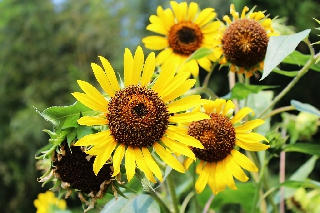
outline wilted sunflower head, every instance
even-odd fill
[[[258,119],[245,122],[240,121],[247,115],[254,112],[250,107],[244,107],[233,116],[235,105],[231,100],[217,99],[214,101],[210,101],[201,108],[195,108],[195,112],[204,110],[211,118],[192,122],[188,125],[188,134],[197,139],[203,144],[205,149],[191,148],[195,155],[200,161],[197,167],[196,172],[200,175],[195,186],[197,192],[200,193],[208,183],[214,194],[224,190],[226,186],[232,189],[237,189],[233,177],[243,182],[247,181],[248,178],[243,171],[242,168],[252,172],[258,171],[258,168],[243,154],[238,150],[241,148],[251,151],[260,151],[269,148],[269,145],[265,145],[260,141],[268,141],[265,137],[257,133],[252,132],[252,129],[263,124],[264,120]],[[184,164],[187,168],[192,163],[192,159],[187,159]]]
[[[230,9],[230,13],[232,16],[232,21],[228,15],[223,17],[223,20],[226,21],[226,26],[221,41],[221,47],[223,52],[223,56],[219,63],[224,64],[230,64],[230,69],[232,72],[236,72],[240,74],[245,73],[246,77],[250,77],[258,70],[262,70],[264,65],[263,62],[266,54],[269,38],[269,37],[279,35],[273,31],[272,20],[266,16],[265,16],[263,11],[253,12],[255,8],[251,8],[250,12],[248,7],[244,7],[240,16],[238,12],[236,12],[234,5],[231,3]]]
[[[198,4],[194,2],[189,3],[185,2],[178,3],[174,1],[170,1],[171,9],[169,8],[164,10],[161,6],[158,6],[157,11],[157,15],[151,15],[149,19],[151,23],[147,27],[148,30],[161,35],[154,35],[143,38],[142,41],[146,47],[152,50],[162,50],[156,57],[156,64],[159,65],[173,60],[177,63],[181,70],[185,69],[193,74],[193,76],[198,76],[199,70],[199,65],[204,69],[209,72],[211,67],[211,61],[215,61],[219,59],[221,55],[221,51],[214,51],[207,56],[197,59],[186,61],[193,53],[202,47],[212,49],[219,44],[219,40],[221,39],[221,31],[219,30],[222,23],[219,21],[214,21],[216,17],[216,13],[214,8],[206,8],[200,11]]]

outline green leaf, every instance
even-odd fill
[[[212,49],[206,48],[202,47],[204,48],[200,48],[197,50],[189,57],[187,61],[189,61],[193,59],[197,60],[207,56],[211,54],[213,51]]]
[[[316,108],[313,106],[309,104],[303,103],[300,102],[295,100],[291,100],[291,105],[295,107],[298,111],[307,112],[318,116],[319,118],[320,116],[320,111]]]
[[[291,64],[302,66],[306,64],[307,62],[311,57],[311,55],[306,55],[301,53],[297,51],[294,51],[281,62]],[[320,64],[315,64],[311,65],[310,69],[317,71],[320,71]]]
[[[78,126],[80,127],[76,128],[77,134],[77,138],[78,140],[85,136],[86,135],[96,133],[96,132],[92,127],[84,126]]]
[[[160,213],[160,209],[156,201],[150,196],[146,194],[142,194],[138,195],[131,193],[125,193],[125,196],[129,198],[128,199],[121,197],[119,197],[116,201],[115,198],[114,198],[107,203],[102,210],[101,213],[117,213],[121,212],[140,213],[144,212],[153,213]]]
[[[241,100],[246,98],[252,93],[257,93],[264,89],[274,88],[277,86],[270,86],[252,85],[248,85],[241,83],[236,83],[236,85],[232,88],[231,93],[230,95],[230,93],[222,98],[231,99],[236,99]]]
[[[307,154],[320,156],[320,144],[308,143],[297,143],[293,144],[290,144],[285,146],[284,151],[289,152],[299,152]]]
[[[221,209],[222,205],[230,203],[236,204],[240,204],[241,206],[244,210],[243,212],[250,212],[252,205],[254,195],[255,191],[254,185],[250,182],[246,183],[236,183],[238,189],[237,190],[233,190],[229,188],[221,192],[215,196],[213,201],[211,204],[211,208],[217,210]],[[212,194],[212,192],[210,188],[206,187],[204,191],[200,194],[197,197],[199,204],[203,207],[204,207],[209,198]]]
[[[263,74],[260,80],[260,81],[267,77],[276,66],[291,53],[294,51],[297,46],[303,39],[307,37],[311,30],[307,29],[299,33],[283,36],[271,36],[269,41],[268,44],[266,55],[264,63],[264,67]]]
[[[286,76],[291,77],[295,77],[298,73],[300,71],[285,71],[281,70],[277,67],[276,66],[273,70],[273,72]]]
[[[280,184],[279,187],[284,186],[284,187],[293,188],[298,188],[302,187],[307,188],[320,188],[319,182],[307,180],[305,181],[286,180],[286,181]]]

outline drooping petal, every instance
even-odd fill
[[[189,147],[183,144],[179,143],[164,136],[161,140],[171,151],[187,156],[192,159],[195,159],[195,155],[194,154]]]
[[[197,77],[199,74],[199,66],[197,62],[197,60],[193,59],[185,63],[183,67],[181,67],[181,70],[189,72],[195,77]]]
[[[225,170],[226,183],[228,187],[234,190],[238,189],[237,188],[234,181],[233,176],[231,171],[230,173],[229,164],[229,160],[230,162],[229,158],[224,158],[226,159],[223,159],[221,163],[223,164],[223,167]]]
[[[265,123],[265,121],[261,119],[256,119],[254,120],[248,121],[242,125],[236,127],[235,130],[236,133],[246,133],[252,131],[252,129],[253,129]]]
[[[184,168],[187,170],[190,166],[194,160],[192,158],[188,157],[188,159],[187,157],[183,163]]]
[[[233,158],[231,155],[229,155],[227,156],[228,162],[228,166],[227,168],[232,174],[235,178],[242,182],[245,182],[249,179],[246,175],[242,169],[238,164]]]
[[[171,128],[171,126],[169,126],[165,133],[167,136],[168,137],[172,139],[172,140],[176,140],[180,142],[181,143],[186,144],[186,145],[198,148],[203,149],[203,146],[200,141],[199,141],[193,137],[188,135],[183,135],[173,131]]]
[[[145,173],[146,177],[152,182],[156,183],[156,181],[153,175],[151,170],[148,167],[145,161],[141,152],[140,148],[134,148],[135,155],[136,159],[136,163],[138,167],[141,171]]]
[[[251,112],[253,117],[254,113],[254,112],[251,108],[247,107],[243,107],[245,108],[240,109],[237,113],[231,120],[232,123],[236,123],[242,120],[245,116]]]
[[[169,152],[162,146],[158,143],[155,143],[153,146],[156,152],[164,162],[174,169],[184,174],[185,170],[181,163],[174,157],[173,157],[171,153]]]
[[[83,125],[89,126],[100,125],[105,125],[109,122],[108,121],[106,118],[98,117],[85,116],[81,117],[78,121],[78,124]]]
[[[146,86],[150,83],[152,75],[153,75],[155,68],[155,53],[153,52],[149,54],[146,60],[145,64],[143,68],[143,71],[141,79],[141,86]]]
[[[201,67],[207,71],[208,72],[212,71],[211,70],[211,64],[210,60],[206,57],[202,57],[202,58],[197,60],[197,61]]]
[[[133,63],[132,74],[131,79],[132,77],[131,84],[136,85],[139,83],[140,78],[143,65],[144,61],[144,54],[142,48],[139,46],[138,46],[135,53]]]
[[[216,185],[215,190],[216,188],[216,194],[217,194],[225,189],[226,185],[226,183],[227,177],[226,179],[224,164],[223,165],[222,161],[220,161],[216,163],[216,166],[215,179],[219,181],[216,181]]]
[[[83,93],[77,92],[73,92],[75,93],[71,93],[76,99],[84,105],[94,110],[95,110],[103,112],[107,111],[108,102],[106,100],[106,104],[100,102],[100,103],[93,99],[88,95]]]
[[[109,144],[106,148],[105,146],[105,150],[102,150],[96,157],[94,161],[93,168],[93,170],[96,176],[98,174],[100,170],[106,162],[110,157],[117,143],[118,142],[114,141],[110,143]],[[88,154],[88,150],[86,153]]]
[[[205,119],[210,119],[210,116],[204,113],[200,112],[191,112],[187,113],[175,114],[174,116],[170,116],[168,120],[170,121],[168,122],[179,123],[183,123],[188,122],[197,121]]]
[[[135,160],[135,155],[133,147],[129,146],[128,145],[125,155],[125,165],[126,171],[128,182],[132,179],[135,173],[135,169],[136,165]]]
[[[205,164],[206,163],[202,160],[200,160],[200,161],[196,168],[196,174],[200,174],[202,172],[203,168],[203,167]]]
[[[119,145],[116,150],[113,156],[113,167],[114,169],[112,177],[113,177],[120,173],[120,167],[125,151],[125,145],[123,144],[119,144]]]
[[[132,84],[131,82],[132,78],[132,73],[133,61],[133,57],[131,51],[127,48],[125,49],[124,58],[124,80],[125,86],[128,86]]]
[[[214,194],[217,194],[217,182],[219,181],[221,181],[216,178],[216,176],[217,168],[216,170],[217,164],[218,163],[213,162],[212,163],[208,163],[209,177],[208,184]]]
[[[200,175],[195,184],[195,188],[197,193],[201,193],[204,189],[208,182],[209,175],[208,164],[210,163],[207,163],[204,168],[200,174]]]
[[[114,91],[119,91],[120,89],[119,84],[117,78],[115,74],[115,72],[109,61],[105,58],[101,56],[99,56],[99,58],[104,68],[105,72],[107,75],[111,85]]]
[[[112,86],[111,85],[108,77],[100,66],[94,63],[91,63],[91,66],[95,76],[100,85],[107,94],[111,97],[113,97],[115,93]]]
[[[249,171],[253,172],[257,172],[258,170],[258,168],[253,164],[255,163],[252,163],[250,159],[243,154],[236,150],[232,150],[231,153],[231,154],[237,163],[243,168]]]
[[[161,171],[159,167],[154,160],[151,155],[148,149],[144,147],[142,147],[142,153],[145,161],[148,167],[152,172],[159,180],[161,183],[163,180]]]
[[[101,142],[102,140],[103,142],[108,141],[105,139],[111,138],[112,140],[112,137],[110,137],[111,133],[110,129],[105,131],[100,132],[93,134],[87,135],[78,140],[74,145],[75,146],[88,146],[97,144]]]

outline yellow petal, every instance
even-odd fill
[[[229,171],[230,172],[231,172],[233,176],[237,179],[242,182],[246,182],[249,179],[244,172],[237,162],[235,161],[231,155],[228,155],[227,158],[227,163],[228,161],[227,167]]]
[[[120,89],[118,81],[113,68],[108,60],[101,56],[99,56],[99,58],[104,68],[105,72],[107,75],[111,85],[114,91],[119,91]]]
[[[179,127],[177,126],[170,125],[170,129],[175,132],[179,134],[189,135],[188,134],[188,128],[185,128],[187,127],[183,125],[179,125]]]
[[[216,99],[215,102],[215,107],[216,113],[221,114],[224,107],[226,103],[226,100],[224,99]]]
[[[187,157],[183,163],[184,168],[187,170],[190,166],[194,160],[193,159],[188,157],[188,159]]]
[[[229,111],[234,109],[235,108],[235,104],[230,100],[229,99],[226,103],[226,105],[224,107],[222,115],[226,115]]]
[[[89,96],[94,100],[99,103],[104,104],[102,105],[106,105],[109,103],[106,100],[97,89],[90,84],[84,81],[79,80],[77,81],[81,89]]]
[[[184,144],[190,146],[202,149],[204,148],[200,141],[199,141],[193,137],[188,135],[180,134],[172,130],[171,126],[169,126],[165,133],[167,136],[173,140],[179,141],[179,142]]]
[[[254,143],[250,143],[244,142],[240,140],[237,140],[236,145],[237,145],[246,150],[251,151],[260,151],[268,149],[271,146],[263,144],[258,142]]]
[[[208,33],[212,33],[216,31],[220,28],[221,24],[221,22],[219,21],[215,21],[210,23],[209,23],[203,27],[201,29],[202,33],[206,34]]]
[[[83,125],[91,126],[98,125],[106,125],[108,122],[106,118],[97,117],[85,116],[83,117],[82,117],[78,120],[78,124]]]
[[[190,73],[186,72],[180,72],[182,73],[178,73],[172,80],[169,85],[163,86],[161,89],[161,86],[158,92],[158,95],[161,97],[165,96],[169,94],[174,90],[180,86],[188,77],[189,79]],[[161,73],[160,74],[161,76]]]
[[[151,15],[149,18],[150,23],[155,24],[164,25],[163,21],[157,16],[155,15]]]
[[[100,85],[103,89],[110,97],[114,96],[115,93],[111,85],[108,77],[100,66],[94,63],[91,63],[91,66],[95,76]]]
[[[194,59],[191,60],[185,63],[184,66],[180,69],[184,69],[182,70],[185,71],[189,72],[195,77],[197,77],[199,74],[199,66],[196,60]]]
[[[187,11],[187,3],[185,2],[183,2],[179,4],[178,3],[174,1],[170,1],[170,4],[173,10],[175,16],[177,20],[177,22],[180,22],[185,20]]]
[[[143,65],[144,61],[144,54],[142,48],[139,46],[138,46],[135,53],[133,62],[133,66],[131,78],[132,78],[131,83],[131,84],[136,85],[139,83],[140,78]]]
[[[254,120],[248,121],[242,125],[236,127],[235,130],[236,133],[244,133],[252,131],[252,129],[253,129],[263,124],[265,121],[261,119],[256,119]]]
[[[196,174],[200,174],[202,172],[203,168],[203,167],[205,163],[203,160],[200,160],[200,161],[196,168]]]
[[[143,172],[144,172],[148,180],[150,180],[152,182],[156,183],[156,181],[151,171],[148,167],[145,161],[141,152],[140,148],[134,148],[135,155],[136,159],[136,163],[139,169]]]
[[[113,167],[114,169],[112,177],[113,177],[119,174],[120,172],[120,167],[125,151],[125,145],[123,144],[119,144],[119,145],[116,150],[113,156]]]
[[[253,117],[254,113],[254,112],[251,108],[247,107],[243,107],[245,108],[240,109],[237,113],[231,120],[232,123],[236,123],[242,120],[245,116],[251,112]]]
[[[236,150],[232,150],[231,153],[231,154],[237,163],[243,168],[249,171],[253,172],[257,172],[258,170],[258,169],[254,164],[254,162],[253,164],[249,158],[248,158],[243,154]]]
[[[128,86],[132,84],[131,82],[132,78],[132,72],[133,62],[133,58],[132,54],[128,48],[125,49],[124,58],[124,80],[125,86]]]
[[[174,116],[170,116],[168,120],[170,121],[168,122],[178,123],[182,123],[196,121],[207,119],[210,119],[210,116],[204,113],[200,112],[189,112],[187,113],[175,114]]]
[[[217,185],[220,180],[216,178],[216,176],[217,168],[216,170],[217,164],[214,162],[210,163],[208,163],[207,170],[209,171],[209,175],[208,184],[214,194],[217,194]]]
[[[105,149],[101,151],[102,152],[98,155],[96,157],[94,161],[93,168],[93,170],[96,176],[98,174],[100,170],[106,162],[110,157],[117,143],[118,142],[114,141],[110,143],[109,144],[109,145],[105,147]],[[87,151],[86,153],[88,153]]]
[[[165,29],[163,24],[149,24],[146,28],[147,30],[157,33],[161,34],[166,36],[166,34],[167,36],[169,32]]]
[[[185,145],[177,142],[168,138],[164,136],[161,140],[170,150],[177,153],[182,154],[189,157],[190,158],[195,159],[195,155],[194,154],[189,147]]]
[[[205,105],[203,105],[203,107],[206,113],[211,113],[215,112],[215,104],[216,106],[215,101],[210,100],[209,99]]]
[[[234,190],[238,189],[237,188],[234,181],[233,176],[231,170],[230,172],[229,164],[228,162],[230,161],[229,158],[224,158],[226,159],[223,159],[221,163],[223,164],[223,167],[225,170],[226,183],[228,187]]]
[[[143,37],[142,41],[145,45],[146,48],[153,50],[161,50],[169,46],[167,38],[160,36],[148,36],[144,38]]]
[[[177,112],[184,111],[186,110],[202,104],[204,103],[206,103],[201,100],[201,96],[199,95],[193,95],[189,96],[182,98],[181,99],[174,102],[171,102],[168,106],[167,104],[167,109],[169,113],[173,113]]]
[[[156,58],[156,62],[157,66],[158,66],[162,65],[165,61],[169,59],[170,60],[173,53],[173,49],[171,48],[166,48],[160,52],[157,56]]]
[[[106,100],[106,104],[100,102],[100,103],[93,99],[88,95],[83,93],[77,92],[73,92],[75,93],[71,93],[77,100],[86,106],[94,110],[100,111],[103,112],[107,111],[108,102]]]
[[[193,21],[198,11],[198,4],[194,2],[191,2],[188,9],[187,16],[187,21]]]
[[[201,27],[203,26],[212,20],[216,17],[216,13],[215,13],[213,8],[206,8],[200,12],[194,23],[200,26]]]
[[[125,154],[125,165],[126,171],[128,182],[132,179],[135,173],[135,169],[136,165],[135,160],[135,156],[133,148],[130,146],[128,146],[128,147]]]
[[[158,143],[155,143],[153,146],[156,152],[164,162],[174,169],[182,173],[186,172],[185,171],[185,170],[181,163],[174,157],[173,157],[171,153]]]
[[[162,97],[162,100],[165,102],[169,102],[179,97],[185,93],[192,88],[195,84],[196,80],[194,79],[188,79],[179,86],[181,87],[178,87],[170,92],[168,95]]]
[[[257,133],[251,132],[249,133],[238,133],[236,134],[236,138],[244,142],[249,143],[256,143],[258,141],[269,141],[262,135]]]
[[[77,141],[74,145],[75,146],[87,146],[94,145],[101,142],[102,141],[107,141],[107,139],[111,137],[112,138],[110,135],[111,135],[111,131],[110,130],[106,130],[106,131],[99,132],[94,134],[90,134],[83,137]]]
[[[166,63],[162,65],[161,68],[160,74],[156,80],[154,86],[151,88],[158,93],[163,87],[171,82],[174,76],[175,72],[174,67],[175,69],[175,64],[173,63]]]
[[[215,179],[220,181],[216,181],[216,185],[215,190],[216,188],[216,194],[217,194],[225,189],[226,185],[226,180],[225,171],[224,173],[225,169],[223,163],[220,161],[216,163],[216,168]]]
[[[198,62],[200,66],[208,72],[212,71],[211,70],[211,64],[210,60],[206,57],[204,57],[202,58],[197,60],[197,62]]]
[[[197,193],[201,193],[207,184],[209,176],[208,168],[207,170],[206,168],[208,164],[207,164],[200,174],[200,175],[195,184],[195,188]]]
[[[150,83],[152,75],[153,75],[155,68],[155,53],[153,52],[151,52],[148,56],[146,60],[145,64],[143,68],[143,71],[141,81],[141,86],[146,86]]]
[[[148,167],[152,172],[159,180],[161,183],[163,180],[161,171],[159,167],[154,160],[151,155],[148,149],[144,147],[142,147],[142,153],[145,161]]]

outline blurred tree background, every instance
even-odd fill
[[[47,143],[49,137],[41,131],[52,127],[37,114],[35,108],[41,111],[48,107],[56,105],[70,105],[76,100],[69,94],[74,91],[80,91],[76,83],[76,79],[84,79],[89,82],[95,83],[90,66],[91,62],[98,62],[98,54],[108,58],[116,71],[121,73],[124,48],[135,49],[137,45],[142,45],[141,38],[150,34],[145,30],[150,15],[154,14],[158,5],[169,7],[169,1],[152,0],[148,1],[108,0],[2,0],[0,4],[0,148],[0,209],[5,213],[35,212],[33,201],[39,192],[45,191],[36,180],[42,174],[35,169],[35,162],[34,158],[36,151]],[[288,24],[294,26],[297,32],[308,28],[312,29],[310,40],[315,43],[318,39],[314,27],[318,27],[312,17],[320,19],[318,11],[320,4],[315,0],[298,1],[256,0],[238,0],[234,2],[238,11],[245,5],[251,7],[257,4],[259,10],[267,10],[272,16],[288,17]],[[280,104],[287,105],[291,99],[296,99],[313,105],[320,109],[320,92],[318,87],[320,78],[320,73],[312,71],[307,74]],[[228,92],[227,76],[223,69],[214,73],[212,77],[212,84],[216,93],[222,96]],[[215,7],[221,20],[224,14],[229,14],[230,1],[217,0],[209,1],[202,0],[197,2],[202,7]],[[279,91],[292,79],[273,74],[264,81],[256,83],[274,85],[280,85]],[[307,47],[301,46],[301,52],[305,51]],[[315,139],[320,140],[319,133]]]

